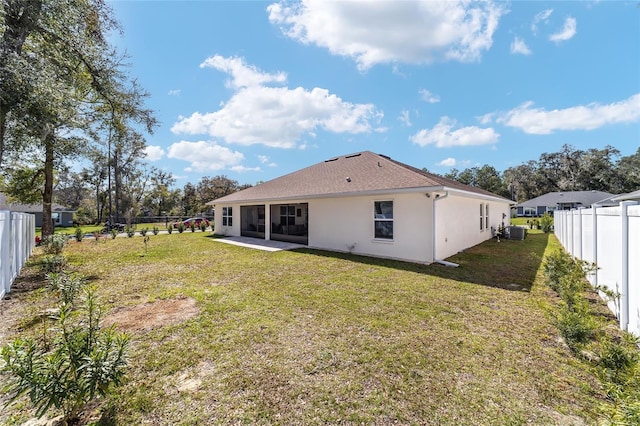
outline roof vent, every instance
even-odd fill
[[[345,160],[346,159],[357,157],[361,155],[361,153],[358,153],[356,154],[345,156]]]
[[[379,156],[385,158],[385,159],[389,159],[390,161],[391,157],[381,154],[378,154]]]
[[[330,162],[338,160],[337,156],[336,158],[328,159],[330,160],[326,160],[323,162]]]
[[[351,178],[350,177],[346,177],[346,181],[349,182],[351,182]]]

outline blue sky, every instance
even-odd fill
[[[634,154],[640,144],[640,7],[637,1],[492,2],[376,1],[336,1],[318,0],[298,2],[237,1],[120,1],[111,2],[124,33],[114,38],[115,44],[130,56],[131,72],[150,93],[148,103],[162,124],[147,140],[147,163],[173,173],[178,187],[199,181],[202,176],[225,175],[242,183],[265,181],[336,156],[369,150],[435,173],[487,164],[501,171],[569,144],[579,149],[617,147],[623,155]]]

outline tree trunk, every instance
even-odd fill
[[[43,144],[45,148],[45,156],[44,173],[45,179],[43,195],[43,209],[42,236],[45,237],[54,234],[54,226],[52,216],[53,176],[54,150],[54,133],[50,125],[48,125],[43,133]]]

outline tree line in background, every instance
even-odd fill
[[[617,194],[630,192],[640,189],[640,147],[633,155],[621,156],[620,151],[610,145],[600,149],[579,150],[570,145],[564,145],[559,152],[541,154],[537,161],[531,160],[517,166],[508,168],[500,174],[493,166],[487,165],[468,168],[461,171],[454,168],[443,176],[466,184],[478,187],[518,202],[522,202],[550,192],[596,190]]]

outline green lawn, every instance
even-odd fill
[[[66,252],[74,268],[97,285],[107,312],[163,300],[193,298],[200,312],[180,323],[132,333],[129,380],[117,395],[101,403],[104,424],[383,424],[482,425],[555,424],[596,424],[606,396],[589,364],[572,355],[549,318],[558,300],[541,281],[541,262],[545,254],[560,247],[554,236],[533,232],[523,241],[489,241],[448,259],[461,267],[427,266],[305,249],[271,253],[218,243],[206,233],[189,233],[151,236],[147,253],[141,239],[122,238],[100,242],[72,242]],[[18,282],[7,312],[19,319],[0,340],[2,344],[18,334],[41,334],[41,311],[55,302],[46,287],[21,291],[38,278],[35,257]],[[0,411],[0,421],[16,425],[30,417],[23,403]]]

